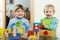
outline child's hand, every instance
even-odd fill
[[[46,24],[42,22],[41,21],[41,25],[45,28],[48,28]]]

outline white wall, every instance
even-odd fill
[[[60,14],[59,16],[60,12],[60,7],[59,3],[60,5],[60,0],[35,0],[34,7],[35,8],[34,13],[34,19],[35,17],[34,21],[36,22],[40,22],[40,19],[44,17],[45,17],[44,12],[43,14],[44,7],[46,4],[50,4],[49,3],[54,5],[56,9],[55,15],[54,16],[58,18],[59,22],[59,25],[60,23]],[[59,26],[58,24],[57,33],[57,34],[60,39],[60,25]]]
[[[5,0],[0,0],[0,27],[1,29],[4,25],[2,24],[4,24],[3,20],[4,22],[4,2],[3,1]]]

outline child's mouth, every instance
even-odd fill
[[[20,16],[22,16],[22,14],[17,15]]]
[[[52,15],[48,15],[46,16],[50,16]]]

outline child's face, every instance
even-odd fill
[[[52,9],[50,8],[47,9],[46,7],[45,12],[46,17],[50,18],[50,16],[51,18],[53,14],[54,14]]]
[[[19,9],[16,10],[15,15],[16,17],[21,18],[24,16],[24,10],[23,10],[19,8]]]

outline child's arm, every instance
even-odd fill
[[[41,22],[41,24],[44,28],[48,28],[48,27],[45,23]]]
[[[40,22],[40,27],[43,28],[48,28],[48,26],[44,23],[43,22],[42,18]]]
[[[28,20],[27,19],[25,23],[26,27],[26,32],[29,32],[27,31],[31,29],[31,27]]]
[[[51,23],[53,24],[50,24],[50,29],[55,30],[57,29],[58,24],[58,20],[57,19],[53,19],[55,20]]]
[[[13,20],[10,20],[8,25],[7,28],[8,30],[8,28],[12,28],[15,24]]]

